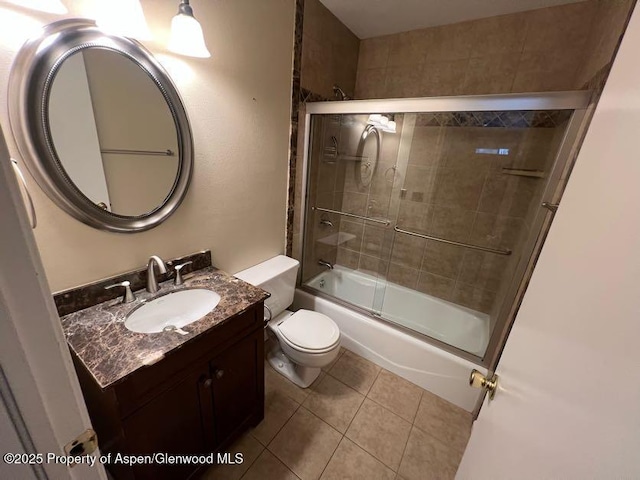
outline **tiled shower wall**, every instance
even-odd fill
[[[337,210],[342,208],[342,181],[337,178],[338,164],[336,160],[325,155],[326,149],[334,146],[331,137],[336,138],[336,142],[340,142],[341,130],[340,116],[327,115],[320,118],[313,124],[312,141],[310,152],[308,197],[311,206]],[[309,211],[312,221],[307,223],[309,229],[304,239],[306,253],[302,269],[306,278],[313,277],[325,269],[318,264],[318,260],[323,260],[334,264],[337,260],[337,247],[326,240],[327,232],[334,233],[338,231],[340,217],[335,215]],[[322,219],[329,221],[334,227],[325,226],[320,223]]]
[[[503,291],[508,287],[542,191],[544,179],[509,175],[502,171],[502,167],[527,169],[548,173],[564,131],[567,116],[559,115],[557,119],[534,128],[444,126],[434,125],[434,115],[404,115],[405,123],[412,117],[414,124],[407,163],[395,169],[401,131],[394,135],[384,133],[381,160],[370,183],[360,181],[360,170],[351,164],[342,164],[337,171],[338,185],[342,186],[344,194],[334,189],[334,208],[351,213],[375,217],[386,217],[403,229],[457,241],[513,251],[510,256],[492,254],[391,232],[390,228],[346,218],[340,221],[339,231],[354,236],[349,241],[338,246],[336,260],[338,264],[388,278],[392,282],[487,313],[496,313]],[[343,127],[342,140],[351,133],[351,142],[358,139],[366,119],[360,119],[360,126],[350,131]],[[476,148],[509,149],[509,155],[476,154]],[[334,230],[326,226],[322,235],[327,236]],[[396,119],[402,125],[402,116],[396,114]],[[354,148],[344,144],[345,152]]]
[[[360,41],[356,98],[424,96],[578,89],[609,64],[627,18],[633,0],[591,0],[584,2],[422,30]],[[388,274],[391,280],[487,312],[493,312],[504,286],[504,279],[509,279],[531,219],[523,213],[522,201],[503,192],[506,198],[500,201],[501,210],[512,203],[517,215],[487,212],[487,200],[466,210],[484,222],[485,236],[491,243],[498,237],[510,240],[514,255],[508,258],[473,252],[463,252],[459,249],[409,237],[399,238],[393,253],[385,250],[381,228],[346,219],[334,219],[341,231],[355,234],[356,238],[345,245],[322,252],[326,259],[371,272],[385,271],[390,258]],[[332,85],[337,82],[351,95],[350,84],[355,67],[353,38],[344,32],[346,28],[317,0],[305,0],[302,87],[314,92],[312,102],[333,97]],[[446,128],[427,127],[419,118],[407,174],[408,189],[401,203],[399,222],[400,226],[419,224],[427,215],[432,221],[432,228],[455,237],[458,219],[442,206],[424,209],[431,199],[425,187],[442,193],[452,188],[443,185],[434,188],[429,182],[442,179],[419,162],[413,149],[427,149],[434,136],[443,143],[437,148],[446,148],[461,131],[446,135]],[[365,191],[350,182],[346,171],[323,165],[323,174],[334,180],[334,209],[345,207],[371,215],[371,210],[385,204],[380,197],[380,178]],[[302,205],[302,127],[298,133],[295,179],[295,213],[292,217],[292,253],[295,258],[302,259],[302,231],[300,223]],[[498,176],[487,183],[488,190],[531,193],[530,203],[536,203],[535,179],[505,179]],[[521,148],[547,149],[549,142],[557,142],[559,129],[541,126],[525,135]],[[472,200],[477,193],[477,185],[462,185],[462,190]],[[467,172],[460,166],[460,182],[471,179],[474,166]],[[393,141],[386,135],[382,145],[391,151],[391,142],[400,140],[398,133]],[[386,174],[385,182],[389,180],[389,167],[380,167],[375,174]],[[482,224],[478,223],[469,234],[478,239]],[[535,148],[536,136],[546,138]],[[385,156],[382,163],[392,163],[391,156]],[[348,133],[342,130],[341,148]],[[396,174],[392,181],[405,181]],[[340,34],[325,35],[334,31]]]
[[[302,58],[301,81],[301,87],[326,98],[334,98],[332,86],[337,83],[348,95],[353,97],[355,89],[355,83],[360,40],[325,7],[317,0],[305,0],[302,45]]]
[[[602,68],[610,62],[626,21],[633,0],[591,0],[582,2],[441,26],[361,40],[356,87],[356,99],[379,98],[556,91],[581,89]]]
[[[384,175],[396,162],[398,139],[384,143],[378,166],[373,165],[373,142],[367,141],[363,150],[359,150],[360,138],[365,127],[368,115],[327,115],[317,117],[313,127],[309,179],[309,205],[363,215],[387,217],[390,195],[389,177]],[[305,257],[303,266],[304,278],[308,279],[325,269],[316,262],[321,259],[333,263],[337,263],[356,269],[361,267],[371,272],[377,272],[378,264],[372,264],[373,259],[363,259],[363,266],[359,265],[360,243],[363,235],[355,230],[363,230],[363,221],[355,219],[347,219],[334,213],[310,212],[312,220],[308,225],[309,230],[305,239],[305,249],[310,254]],[[330,152],[333,145],[332,137],[336,139],[339,154],[337,158]],[[338,234],[356,235],[347,241],[338,241]],[[355,265],[344,256],[357,255]],[[320,224],[321,220],[328,220],[331,224]],[[399,120],[398,131],[402,130],[402,124]]]
[[[290,187],[287,227],[287,239],[286,252],[301,261],[302,237],[300,224],[302,203],[302,181],[304,117],[304,106],[307,101],[318,101],[335,100],[333,85],[337,84],[350,96],[354,95],[359,48],[360,40],[325,7],[317,0],[297,0],[296,19],[301,18],[300,25],[296,25],[295,51],[300,56],[299,89],[295,89],[296,70],[294,66],[294,93],[292,119],[292,145],[290,155]]]

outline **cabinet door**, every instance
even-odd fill
[[[231,347],[211,361],[211,374],[213,382],[213,395],[216,430],[216,446],[220,445],[226,440],[238,429],[244,426],[252,417],[256,422],[262,420],[264,405],[264,379],[263,354],[264,348],[263,331],[259,330]]]
[[[189,374],[180,382],[156,397],[123,421],[124,432],[130,455],[151,455],[158,452],[174,454],[195,454],[208,452],[207,430],[212,428],[211,424],[207,425],[206,413],[212,409],[209,373],[207,365]],[[133,468],[136,479],[150,479],[157,480],[186,478],[196,470],[197,466],[183,466],[151,464],[137,466]]]

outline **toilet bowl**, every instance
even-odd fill
[[[286,256],[278,256],[238,273],[234,276],[268,291],[272,296],[265,301],[266,309],[273,316],[268,323],[267,330],[277,338],[277,344],[267,352],[267,359],[274,369],[302,388],[308,388],[319,375],[322,368],[333,362],[339,353],[340,341],[340,332],[336,323],[326,315],[308,310],[300,310],[293,312],[286,309],[292,304],[299,262]]]
[[[335,322],[325,315],[307,310],[300,310],[296,312],[285,311],[273,321],[269,322],[268,328],[276,337],[278,341],[277,346],[268,352],[267,359],[274,369],[301,387],[306,389],[319,375],[322,368],[332,363],[338,355],[340,344],[340,332]]]

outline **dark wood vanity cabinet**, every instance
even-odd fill
[[[218,443],[222,443],[233,434],[235,429],[251,416],[255,408],[256,398],[263,394],[263,386],[257,383],[257,368],[262,370],[261,374],[264,375],[263,362],[258,362],[256,343],[261,343],[264,349],[264,338],[261,334],[259,339],[253,337],[240,342],[215,358],[210,364],[210,372],[211,372],[214,421],[216,438]]]
[[[177,454],[207,454],[223,450],[245,429],[260,422],[264,415],[264,341],[262,323],[262,302],[249,310],[208,331],[167,355],[164,359],[149,367],[138,370],[122,381],[104,390],[100,389],[84,366],[74,358],[83,391],[102,454],[151,455],[158,453]],[[132,466],[112,464],[108,467],[116,479],[185,479],[191,477],[207,466],[192,466],[161,465],[153,464]]]

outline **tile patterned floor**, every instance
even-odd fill
[[[241,465],[216,466],[205,473],[204,480],[340,480],[345,479],[388,480],[446,480],[454,477],[471,432],[471,415],[459,408],[349,351],[341,349],[339,358],[325,370],[309,389],[300,389],[265,364],[266,400],[264,421],[238,440],[230,449],[231,453],[242,452],[245,460]]]

